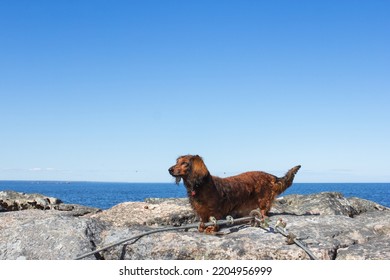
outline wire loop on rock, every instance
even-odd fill
[[[82,255],[76,257],[75,260],[79,260],[87,257],[93,255],[97,254],[102,251],[106,250],[119,245],[133,240],[137,240],[144,236],[156,233],[168,231],[185,230],[196,228],[198,228],[198,224],[191,224],[178,227],[171,227],[161,228],[142,233],[120,241],[114,243],[101,248]],[[258,210],[251,211],[249,216],[235,219],[231,216],[227,216],[225,220],[216,220],[215,217],[210,217],[210,222],[204,224],[205,227],[209,226],[226,225],[230,226],[236,224],[250,221],[252,225],[261,225],[263,221],[260,219],[261,215]],[[309,249],[305,246],[293,235],[287,233],[283,226],[283,224],[285,228],[285,222],[282,223],[278,221],[275,227],[275,232],[279,233],[288,238],[290,242],[293,242],[300,247],[309,255],[312,260],[317,258],[311,253]],[[267,230],[266,228],[262,227],[263,230]]]

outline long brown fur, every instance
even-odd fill
[[[299,165],[289,170],[284,177],[279,178],[273,175],[259,171],[246,172],[238,175],[225,178],[210,175],[208,170],[201,157],[197,155],[185,155],[178,158],[176,164],[169,168],[169,172],[176,180],[177,184],[183,179],[191,205],[200,218],[200,222],[199,231],[208,233],[212,233],[218,231],[218,226],[205,227],[203,222],[207,222],[211,216],[220,219],[224,218],[228,215],[235,217],[240,217],[248,215],[254,209],[259,208],[264,220],[267,216],[275,197],[285,191],[292,183],[295,175],[301,166]]]

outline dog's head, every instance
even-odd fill
[[[176,184],[179,184],[180,180],[183,179],[189,181],[195,185],[200,184],[205,177],[209,175],[209,172],[203,161],[201,157],[197,155],[184,155],[186,156],[181,156],[177,159],[176,164],[169,168],[169,172],[176,180]]]

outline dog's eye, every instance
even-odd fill
[[[188,167],[189,163],[187,162],[183,162],[181,165],[185,167]]]

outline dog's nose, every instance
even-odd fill
[[[168,170],[171,175],[173,171],[173,167],[170,167]]]

